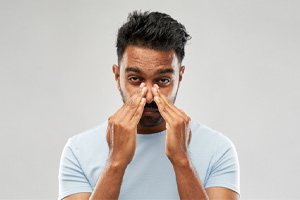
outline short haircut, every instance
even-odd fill
[[[181,63],[185,55],[185,51],[184,50],[187,40],[191,39],[191,37],[187,32],[184,26],[174,19],[168,15],[164,13],[156,12],[148,12],[134,11],[131,13],[129,13],[127,20],[118,30],[117,40],[116,45],[119,65],[125,50],[128,45],[134,45],[148,48],[156,50],[160,50],[165,51],[174,50],[177,56],[180,63]]]

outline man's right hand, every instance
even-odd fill
[[[146,103],[145,95],[147,90],[144,83],[141,83],[139,90],[130,97],[127,100],[121,108],[112,116],[108,119],[107,135],[106,139],[109,147],[109,163],[115,165],[119,165],[126,167],[131,161],[134,155],[135,150],[136,146],[136,140],[137,126],[142,115],[145,103]]]

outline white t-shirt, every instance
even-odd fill
[[[135,154],[133,159],[126,169],[121,188],[119,199],[138,200],[147,199],[156,200],[179,199],[175,175],[172,165],[165,153],[165,137],[166,131],[150,134],[137,134],[137,144]],[[102,124],[94,128],[72,137],[67,142],[62,153],[59,171],[59,200],[69,195],[82,192],[92,192],[106,164],[109,149],[106,140],[107,121]],[[240,194],[239,177],[239,164],[237,154],[233,143],[224,135],[202,124],[191,121],[192,138],[189,147],[189,155],[202,183],[205,188],[217,186],[222,187],[226,187]]]

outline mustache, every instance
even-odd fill
[[[157,105],[153,100],[150,104],[146,103],[144,107],[145,108],[149,108],[158,109]]]

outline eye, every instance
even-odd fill
[[[160,85],[164,85],[164,86],[169,84],[171,81],[171,79],[167,78],[162,78],[158,80],[158,84]]]
[[[128,77],[129,82],[135,83],[139,83],[141,81],[139,77],[133,76],[129,76],[131,77]]]

